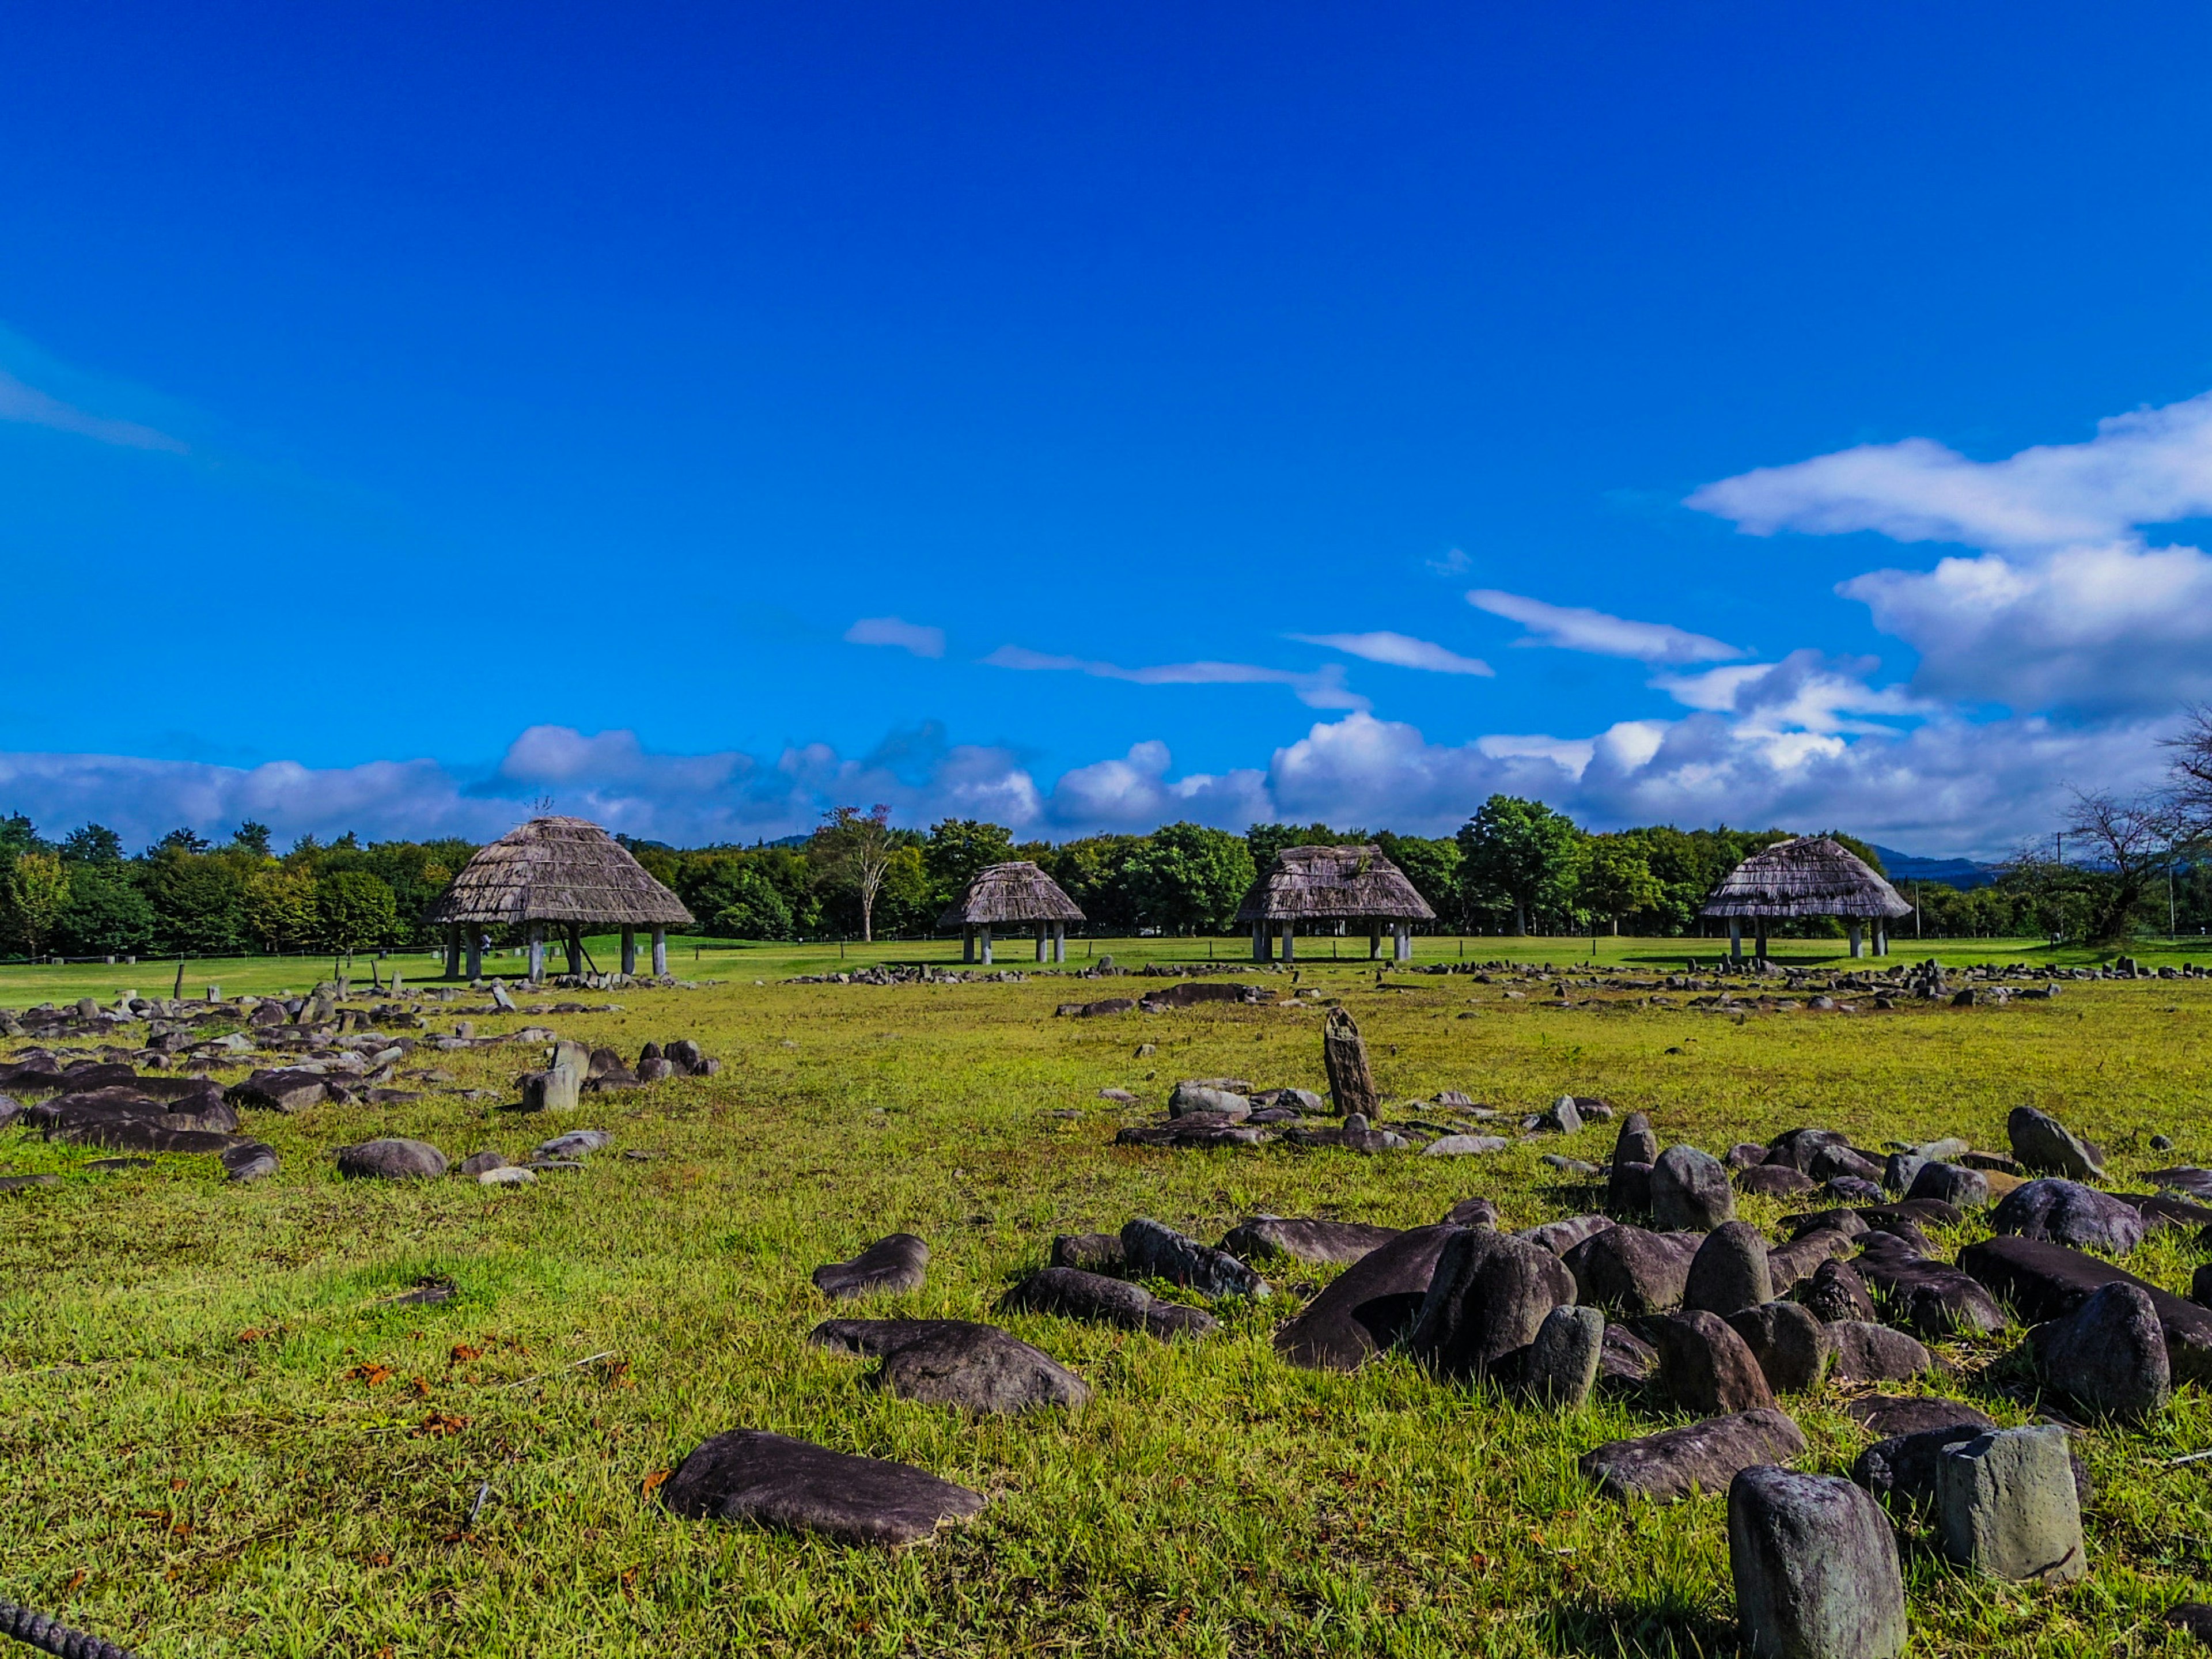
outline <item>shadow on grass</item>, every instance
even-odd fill
[[[1564,1605],[1553,1610],[1550,1621],[1559,1651],[1577,1655],[1647,1656],[1650,1659],[1706,1659],[1740,1652],[1740,1632],[1735,1623],[1715,1619],[1702,1607],[1671,1596],[1605,1601],[1593,1606]]]

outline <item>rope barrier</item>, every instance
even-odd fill
[[[137,1659],[130,1651],[0,1598],[0,1633],[61,1659]]]

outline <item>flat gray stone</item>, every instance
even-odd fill
[[[1931,1162],[1923,1164],[1905,1193],[1908,1199],[1934,1199],[1962,1208],[1979,1206],[1989,1202],[1991,1190],[1984,1171],[1947,1163]]]
[[[2059,1583],[2079,1579],[2089,1571],[2065,1431],[2051,1425],[1988,1432],[1945,1450],[1939,1466],[1937,1502],[1939,1528],[1944,1551],[1955,1561],[2002,1580]]]
[[[1887,1517],[1865,1492],[1848,1481],[1755,1464],[1739,1472],[1730,1484],[1727,1510],[1731,1570],[1745,1644],[1758,1659],[1893,1659],[1903,1651],[1906,1638],[1905,1598],[1897,1546]]]
[[[660,1499],[672,1512],[687,1518],[746,1521],[779,1530],[817,1534],[847,1544],[892,1547],[924,1541],[945,1522],[973,1517],[986,1505],[983,1496],[910,1466],[842,1454],[805,1442],[760,1431],[739,1430],[715,1437],[691,1451],[660,1489]]]
[[[925,1281],[929,1253],[926,1242],[912,1234],[896,1232],[877,1242],[848,1261],[822,1265],[811,1275],[815,1286],[834,1299],[848,1299],[869,1295],[903,1293],[921,1288]]]
[[[1907,1380],[1925,1374],[1936,1363],[1929,1350],[1912,1336],[1880,1324],[1844,1320],[1826,1326],[1833,1354],[1833,1374],[1839,1382],[1857,1382]]]
[[[1080,1378],[1043,1352],[997,1328],[983,1324],[950,1321],[935,1322],[939,1328],[885,1353],[877,1384],[899,1397],[925,1404],[951,1407],[978,1414],[1009,1414],[1046,1407],[1079,1407],[1088,1402],[1091,1393]]]
[[[1463,1230],[1447,1224],[1410,1230],[1364,1257],[1331,1281],[1298,1316],[1276,1331],[1273,1347],[1286,1362],[1310,1370],[1352,1371],[1403,1339],[1413,1328],[1437,1270],[1438,1258],[1449,1240]]]
[[[1312,1264],[1350,1264],[1399,1235],[1397,1230],[1349,1222],[1257,1216],[1241,1224],[1223,1238],[1221,1249],[1248,1261],[1280,1257]]]
[[[1781,1463],[1804,1453],[1808,1442],[1796,1424],[1780,1411],[1769,1407],[1727,1416],[1717,1417],[1639,1438],[1608,1443],[1582,1455],[1577,1467],[1607,1496],[1624,1501],[1635,1496],[1669,1502],[1697,1491],[1721,1493],[1741,1470],[1756,1465]]]
[[[1263,1300],[1271,1294],[1270,1286],[1252,1267],[1225,1251],[1204,1245],[1149,1218],[1136,1218],[1124,1225],[1120,1235],[1128,1272],[1135,1274],[1157,1278],[1209,1297],[1241,1297]]]
[[[1030,1276],[1002,1297],[1000,1307],[1048,1314],[1144,1332],[1164,1339],[1207,1334],[1218,1328],[1218,1320],[1201,1310],[1158,1300],[1139,1285],[1095,1273],[1064,1267],[1048,1267]]]
[[[338,1149],[337,1158],[337,1171],[343,1178],[396,1180],[436,1179],[445,1176],[447,1166],[444,1153],[425,1142],[388,1137]]]

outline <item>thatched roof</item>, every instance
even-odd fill
[[[1899,917],[1910,914],[1911,908],[1881,875],[1835,840],[1823,836],[1797,838],[1775,844],[1743,860],[1716,887],[1701,908],[1703,917],[1778,920],[1823,915],[1865,919]]]
[[[535,818],[476,852],[429,913],[433,924],[497,925],[542,922],[590,926],[685,926],[695,920],[672,891],[648,874],[605,830],[586,820],[568,816]]]
[[[1403,873],[1376,845],[1345,847],[1310,846],[1284,848],[1245,896],[1236,917],[1238,923],[1321,921],[1426,921],[1434,920],[1434,911]]]
[[[1033,861],[1012,861],[988,866],[976,874],[957,898],[937,920],[939,927],[1085,921],[1084,915],[1060,886]]]

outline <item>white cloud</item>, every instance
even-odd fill
[[[1472,567],[1472,562],[1463,550],[1455,547],[1449,550],[1440,558],[1425,562],[1428,568],[1434,574],[1447,577],[1462,575]]]
[[[1386,665],[1435,672],[1492,678],[1496,672],[1486,662],[1457,654],[1443,646],[1395,632],[1376,631],[1354,634],[1292,635],[1286,636],[1295,641],[1338,650],[1352,656]]]
[[[941,627],[909,623],[896,617],[861,618],[854,622],[842,636],[846,642],[868,646],[887,646],[902,649],[919,658],[942,659],[945,647],[945,635]]]
[[[1936,708],[1897,687],[1875,688],[1865,678],[1879,665],[1873,658],[1830,659],[1808,648],[1793,653],[1777,664],[1726,665],[1688,676],[1662,676],[1652,683],[1686,707],[1701,711],[1736,714],[1746,733],[1766,737],[1793,730],[1815,733],[1887,733],[1895,728],[1852,716],[1875,715],[1905,716],[1934,714]]]
[[[2212,392],[2181,403],[2106,418],[2087,443],[2029,447],[1998,462],[1975,462],[1933,441],[1915,437],[1895,444],[1863,446],[1786,465],[1759,469],[1703,487],[1687,498],[1686,505],[1732,520],[1748,533],[1766,535],[1787,529],[1823,535],[1870,529],[1899,541],[1951,540],[1981,549],[2032,549],[2117,538],[2134,527],[2212,513]]]
[[[1926,439],[1863,447],[1724,479],[1693,493],[1687,504],[1731,520],[1748,533],[1878,532],[1899,541],[1952,540],[1982,550],[1977,556],[1944,557],[1931,570],[1878,569],[1839,584],[1838,592],[1867,604],[1876,626],[1911,644],[1921,655],[1911,684],[1921,697],[2107,719],[2134,718],[2212,696],[2212,559],[2193,546],[2148,547],[2137,527],[2212,511],[2212,393],[2184,403],[2106,420],[2088,443],[2031,447],[2002,461],[1976,463]]]
[[[184,453],[188,446],[173,436],[136,422],[96,416],[60,400],[0,369],[0,421],[34,425],[78,435],[117,447]]]
[[[1477,589],[1467,593],[1468,602],[1477,608],[1523,625],[1530,636],[1515,643],[1524,646],[1547,646],[1656,664],[1680,664],[1725,660],[1746,654],[1741,648],[1667,624],[1631,621],[1592,610],[1557,606],[1534,599],[1496,590]]]
[[[1208,661],[1152,665],[1131,668],[1107,662],[1044,653],[1007,644],[980,659],[986,665],[1024,672],[1066,672],[1147,685],[1273,684],[1291,688],[1302,702],[1316,708],[1364,710],[1369,701],[1346,688],[1342,666],[1332,663],[1313,672],[1280,670],[1245,664]]]

